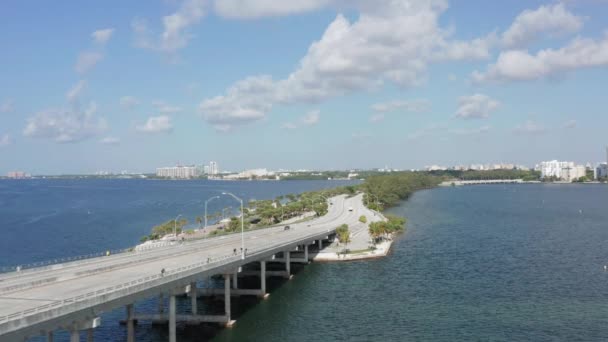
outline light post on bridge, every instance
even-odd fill
[[[219,196],[215,196],[205,201],[205,222],[204,229],[208,228],[207,227],[208,221],[207,211],[207,207],[209,202],[215,199],[219,199],[221,197]]]
[[[176,241],[177,239],[177,232],[176,234],[177,221],[182,215],[180,214],[175,218],[174,223],[174,237]]]
[[[240,198],[229,192],[223,192],[222,195],[227,195],[232,197],[238,201],[240,202],[241,210],[241,259],[245,259],[245,255],[244,236],[244,211],[243,200]]]

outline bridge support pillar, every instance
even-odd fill
[[[260,264],[260,271],[261,287],[261,291],[264,297],[267,297],[266,290],[266,263],[265,261],[261,261]]]
[[[70,333],[70,342],[80,342],[80,334],[79,330],[72,330]]]
[[[304,246],[304,259],[307,261],[309,261],[308,250],[308,246],[306,243]]]
[[[238,289],[238,268],[237,271],[236,269],[232,275],[232,288],[234,289]]]
[[[47,342],[53,342],[54,340],[54,335],[53,331],[49,331],[51,332],[47,332]]]
[[[225,315],[226,327],[231,327],[233,326],[235,322],[231,318],[231,295],[230,291],[231,291],[230,281],[231,275],[229,274],[225,274],[224,277],[225,282],[224,283],[225,288],[224,289],[225,311]]]
[[[290,251],[286,251],[284,252],[285,262],[285,266],[286,272],[285,277],[288,279],[292,278],[291,277],[290,266],[291,262],[290,258]]]
[[[197,308],[197,304],[198,294],[196,282],[191,282],[190,287],[191,306],[191,310],[193,315],[197,315],[198,312]]]
[[[169,341],[172,342],[176,342],[176,296],[174,295],[170,295],[169,308]]]
[[[126,306],[127,319],[127,341],[130,342],[135,342],[134,335],[134,308],[133,304],[130,304]]]
[[[230,285],[230,281],[231,275],[227,274],[224,275],[225,291],[224,295],[225,305],[225,314],[227,318],[228,321],[230,321],[231,315],[231,304]]]
[[[321,240],[318,240],[319,246],[319,251],[323,249],[323,240],[319,239]]]
[[[93,329],[99,326],[101,322],[101,318],[97,317],[96,318],[88,320],[75,322],[66,329],[70,332],[70,342],[80,342],[80,332],[86,329],[87,333],[87,341],[93,342]]]

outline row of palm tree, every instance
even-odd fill
[[[393,234],[397,233],[402,232],[405,228],[406,219],[401,217],[393,216],[388,216],[386,221],[371,222],[368,227],[369,234],[372,238],[374,245],[377,243],[387,239],[390,239]]]

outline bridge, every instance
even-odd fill
[[[493,180],[473,180],[465,181],[461,180],[445,181],[439,185],[441,186],[459,186],[474,185],[497,184],[517,184],[524,183],[524,179],[495,179]]]
[[[361,194],[353,197],[340,196],[332,198],[326,215],[309,221],[293,224],[286,230],[283,226],[257,230],[194,241],[188,241],[154,249],[124,253],[29,269],[24,269],[0,275],[0,341],[25,341],[34,336],[46,336],[52,342],[55,330],[69,330],[71,342],[80,342],[81,332],[87,336],[87,341],[93,341],[93,329],[101,324],[100,314],[124,307],[128,342],[134,341],[134,324],[138,321],[147,320],[168,324],[170,342],[176,342],[176,320],[196,323],[209,322],[230,326],[235,323],[231,316],[231,296],[252,295],[264,298],[268,296],[266,289],[266,278],[272,276],[291,277],[291,263],[309,263],[309,246],[320,250],[339,225],[346,224],[352,227],[362,224],[357,219],[362,215],[373,216],[372,212],[363,206]],[[197,297],[208,295],[223,296],[225,309],[223,315],[201,315],[197,307]],[[169,299],[168,309],[164,307],[164,300],[160,300],[157,314],[135,313],[134,302],[156,297]],[[258,276],[261,284],[258,289],[238,289],[238,277],[246,274]],[[184,315],[176,313],[176,297],[185,294],[191,298],[191,314]],[[197,283],[211,277],[225,279],[223,288],[199,289]],[[266,270],[267,262],[280,263],[282,270]],[[246,248],[241,252],[242,243]]]

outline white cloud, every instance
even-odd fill
[[[12,100],[11,99],[7,99],[0,103],[0,113],[9,113],[13,111],[14,109],[14,104]]]
[[[490,113],[497,109],[501,103],[485,95],[481,94],[476,94],[469,96],[463,96],[459,98],[459,106],[454,117],[466,119],[481,118],[485,118],[489,117]]]
[[[526,51],[520,50],[512,50],[500,53],[496,63],[489,66],[485,72],[474,71],[472,77],[475,82],[508,81],[524,81],[541,79],[582,68],[608,66],[608,33],[600,40],[576,38],[567,45],[559,49],[544,49],[533,55]]]
[[[529,120],[524,123],[515,127],[514,131],[516,134],[520,134],[524,135],[529,134],[534,135],[541,134],[546,132],[546,128],[540,124],[530,120]]]
[[[320,120],[320,112],[319,110],[315,110],[306,114],[301,120],[302,124],[309,126],[316,125]]]
[[[89,71],[98,63],[103,59],[103,54],[98,52],[90,51],[86,51],[79,54],[77,61],[74,68],[79,73],[83,74]]]
[[[9,134],[5,134],[1,136],[0,137],[0,148],[6,147],[12,144],[12,140]]]
[[[482,127],[471,129],[454,129],[450,131],[452,133],[458,135],[477,135],[489,132],[491,130],[491,126],[482,126]]]
[[[150,133],[167,133],[173,131],[173,126],[171,122],[171,118],[162,114],[161,116],[151,117],[142,125],[136,126],[136,129],[141,132]]]
[[[104,44],[108,42],[112,36],[115,30],[112,28],[108,28],[106,29],[102,29],[94,31],[91,35],[95,43],[103,45]]]
[[[502,37],[503,45],[509,48],[520,47],[524,46],[539,38],[540,35],[547,33],[552,36],[560,36],[577,32],[583,27],[583,18],[575,15],[569,12],[561,2],[553,5],[541,6],[535,10],[526,10],[517,16],[511,26],[503,33]]]
[[[164,114],[174,114],[182,111],[182,108],[180,107],[170,105],[162,101],[156,101],[152,103],[156,108],[159,113]]]
[[[270,110],[274,101],[274,85],[272,79],[266,76],[261,76],[257,77],[252,77],[239,81],[228,90],[226,95],[214,97],[203,101],[199,106],[199,110],[204,120],[213,126],[217,130],[224,131],[235,125],[253,122],[265,118],[266,113]]]
[[[215,0],[215,11],[221,16],[229,18],[247,19],[271,16],[281,16],[312,11],[322,8],[335,1],[333,0],[318,0],[296,1],[259,0]]]
[[[160,51],[174,56],[179,50],[187,46],[193,35],[188,29],[199,22],[205,14],[206,8],[207,0],[184,0],[179,7],[176,12],[162,18],[163,31],[157,38],[153,38],[146,21],[136,17],[132,22],[131,26],[135,34],[135,44],[137,47]]]
[[[287,78],[276,81],[267,75],[250,77],[238,82],[227,90],[227,94],[204,100],[200,108],[206,121],[212,124],[232,125],[263,119],[275,104],[316,103],[334,97],[358,91],[374,89],[388,82],[404,87],[416,86],[425,82],[427,68],[430,63],[455,60],[487,58],[490,44],[484,38],[471,41],[450,41],[449,30],[439,27],[439,17],[447,8],[447,2],[442,0],[410,1],[379,0],[372,3],[356,2],[360,12],[358,19],[352,23],[340,13],[317,42],[312,43],[299,65]]]
[[[81,80],[71,88],[66,94],[66,98],[67,98],[69,102],[76,102],[80,97],[82,93],[85,89],[87,85],[87,83],[85,80]]]
[[[107,124],[105,119],[96,117],[97,107],[95,103],[90,103],[89,107],[83,111],[79,110],[76,105],[71,109],[49,109],[38,112],[34,116],[27,119],[27,124],[23,132],[24,136],[52,140],[59,143],[69,143],[81,141],[98,135],[107,129]]]
[[[298,122],[296,123],[291,122],[285,123],[282,126],[283,128],[288,129],[295,129],[299,127],[306,126],[312,126],[317,124],[320,120],[320,111],[318,110],[314,110],[309,112],[305,115],[299,118]]]
[[[122,96],[119,101],[121,106],[122,107],[128,110],[132,109],[138,105],[140,104],[140,102],[136,97],[130,96]]]
[[[101,144],[110,145],[115,145],[120,143],[120,139],[116,137],[108,136],[109,137],[105,137],[99,141]]]
[[[430,101],[423,99],[419,99],[421,100],[403,101],[398,100],[382,103],[378,103],[371,106],[371,109],[375,111],[380,113],[391,112],[399,110],[410,112],[424,112],[430,110]]]
[[[377,113],[372,115],[371,114],[369,121],[372,123],[377,123],[383,121],[385,118],[385,114],[381,113]]]
[[[569,129],[576,128],[578,124],[579,123],[575,120],[569,120],[563,124],[563,128]]]

